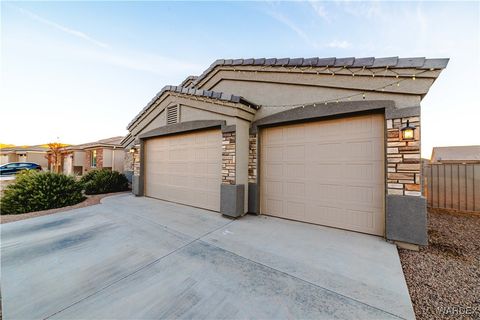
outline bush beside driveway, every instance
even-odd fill
[[[31,170],[25,170],[18,173],[14,178],[2,191],[0,198],[0,207],[2,215],[16,214],[22,214],[44,210],[54,209],[72,206],[85,200],[84,194],[101,194],[124,191],[128,191],[128,181],[125,175],[116,171],[103,169],[99,170],[92,170],[78,181],[76,176],[59,173],[49,172],[39,172]]]

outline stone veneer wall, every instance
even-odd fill
[[[236,182],[235,169],[236,159],[235,161],[236,151],[236,135],[234,131],[232,132],[223,132],[222,135],[222,184],[229,184],[234,185]]]
[[[124,166],[123,170],[128,172],[129,171],[133,172],[134,168],[133,163],[133,154],[131,151],[130,153],[128,149],[125,151],[124,162]]]
[[[133,152],[132,158],[133,164],[132,162],[133,168],[133,173],[135,176],[139,176],[140,174],[140,145],[139,145],[137,146],[136,147],[134,154]]]
[[[248,171],[248,179],[249,183],[256,183],[257,181],[257,135],[250,135],[249,138],[249,150]]]
[[[420,117],[406,117],[408,118],[388,119],[387,122],[387,189],[389,195],[398,195],[421,196],[421,167],[420,144]],[[400,129],[406,125],[407,120],[416,127],[414,134],[414,140],[403,141]]]

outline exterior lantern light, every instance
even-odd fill
[[[414,130],[416,129],[415,126],[411,125],[410,124],[408,119],[406,125],[406,126],[401,129],[402,133],[402,139],[405,140],[413,140],[414,138]]]
[[[137,149],[133,146],[134,147],[130,148],[129,152],[132,153],[134,153],[136,150]]]

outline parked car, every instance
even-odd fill
[[[35,163],[27,162],[15,162],[11,163],[8,163],[0,166],[0,175],[11,175],[16,174],[21,171],[24,170],[39,170],[37,171],[43,170],[41,166]]]

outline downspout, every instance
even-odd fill
[[[115,163],[115,150],[116,146],[113,146],[112,155],[112,171],[115,171],[115,167],[114,169]]]

